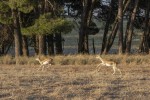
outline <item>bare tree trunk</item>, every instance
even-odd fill
[[[62,43],[62,38],[61,33],[56,33],[55,36],[55,43],[56,49],[55,47],[56,54],[63,54]]]
[[[111,47],[113,43],[117,33],[118,29],[118,22],[116,22],[114,26],[114,28],[108,39],[106,46],[106,48],[104,50],[104,54],[107,54]]]
[[[39,35],[39,55],[46,55],[46,45],[45,36],[41,35]]]
[[[104,49],[104,52],[101,52],[101,54],[107,54],[111,47],[114,41],[116,34],[118,30],[118,19],[116,16],[116,20],[115,18],[113,29],[110,35],[109,36],[108,41],[107,39],[106,45]],[[129,5],[131,0],[126,1],[128,2],[124,2],[123,9],[123,14],[126,12],[127,8]],[[118,15],[117,14],[117,16],[118,16]]]
[[[87,32],[87,22],[89,10],[88,7],[89,9],[89,4],[90,0],[83,0],[83,9],[81,17],[81,23],[79,33],[79,40],[78,49],[78,53],[88,53],[88,51],[84,50],[88,48],[87,40],[88,42],[87,37],[88,39]]]
[[[21,33],[19,19],[18,14],[18,10],[17,9],[13,9],[12,12],[13,19],[14,23],[13,21],[14,34],[15,46],[15,57],[22,56],[23,53],[22,48],[22,34]]]
[[[33,36],[32,38],[34,46],[35,54],[36,55],[38,55],[39,51],[39,36],[35,35],[37,36]]]
[[[93,5],[95,2],[95,0],[83,0],[83,9],[81,19],[81,24],[79,32],[79,38],[78,49],[78,53],[89,53],[88,38],[88,31],[87,30],[90,24],[93,10]]]
[[[5,50],[5,46],[2,44],[0,48],[0,55],[2,55],[6,52],[4,52]]]
[[[131,19],[131,14],[128,19],[127,25],[126,26],[126,30],[124,38],[123,47],[124,45],[123,49],[124,48],[123,52],[125,53],[126,48],[126,44],[128,33],[130,23]]]
[[[53,34],[51,34],[47,36],[48,49],[48,54],[50,55],[54,55],[54,45]]]
[[[28,40],[26,36],[24,36],[22,37],[23,43],[23,56],[29,56],[28,41]]]
[[[28,41],[27,36],[23,35],[22,36],[22,46],[23,56],[29,56],[28,43]],[[20,27],[20,29],[24,27],[22,26],[26,26],[24,24],[26,23],[23,23],[23,17],[25,16],[21,15],[21,12],[18,12],[19,21],[20,25],[19,23]],[[21,18],[21,16],[22,16],[22,17]]]
[[[108,18],[106,22],[104,32],[103,39],[102,43],[101,54],[105,51],[104,50],[106,47],[107,36],[109,29],[111,18],[111,16],[113,12],[113,6],[115,2],[113,1],[115,0],[112,0],[110,6],[110,8]]]
[[[150,5],[149,0],[145,1],[147,2],[147,9],[145,11],[145,17],[144,26],[144,30],[141,41],[139,48],[139,52],[142,53],[147,53],[148,55],[149,51],[148,41],[149,27],[148,28],[149,21],[149,17]]]
[[[135,5],[133,11],[131,15],[131,21],[129,27],[127,39],[126,44],[126,52],[127,54],[130,53],[131,49],[131,45],[133,32],[133,25],[135,18],[138,6],[139,0],[135,0]]]
[[[150,49],[150,21],[149,19],[148,28],[148,37],[147,35],[148,39],[147,42],[148,40],[148,45]]]
[[[119,50],[118,48],[119,54],[122,54],[123,52],[123,0],[119,0],[118,11],[118,17],[119,31],[119,35],[118,33],[119,39],[118,44]]]

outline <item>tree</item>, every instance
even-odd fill
[[[56,17],[52,17],[52,14],[51,13],[47,13],[45,14],[41,14],[39,18],[37,20],[36,18],[35,24],[29,27],[25,28],[22,29],[22,32],[27,34],[24,35],[41,35],[50,36],[50,34],[59,33],[61,32],[62,34],[65,33],[65,34],[71,31],[73,27],[73,25],[70,21],[64,20],[66,19]],[[38,49],[42,48],[41,49],[44,47],[38,46],[41,47]],[[44,41],[45,39],[42,41],[45,43]],[[43,42],[39,41],[41,43]],[[40,51],[39,51],[39,52],[43,53]],[[42,45],[44,44],[40,44]],[[44,51],[45,53],[45,50]]]
[[[104,47],[103,45],[103,51],[102,49],[101,54],[107,54],[112,46],[117,33],[119,27],[117,26],[119,26],[118,23],[119,25],[118,20],[118,14],[114,20],[112,30],[109,36],[108,37],[107,41],[104,41],[106,42]],[[124,2],[123,5],[123,14],[121,15],[125,15],[124,14],[127,10],[129,6],[131,0],[128,0]],[[117,2],[112,2],[114,3],[113,5],[115,5],[115,3],[117,3]],[[113,11],[114,12],[115,12],[115,7]],[[112,0],[112,1],[113,1],[114,0]],[[114,15],[115,15],[116,14],[114,14]],[[121,37],[122,37],[122,36],[121,35]],[[103,44],[103,43],[102,42],[102,44]],[[122,43],[121,42],[121,44],[122,44]]]
[[[13,23],[14,34],[15,44],[15,56],[17,57],[22,55],[23,54],[22,47],[23,49],[22,42],[22,37],[21,28],[21,24],[19,20],[20,16],[19,12],[20,13],[21,12],[28,13],[33,9],[32,2],[31,2],[28,0],[22,0],[24,1],[16,0],[9,0],[8,4],[11,9],[12,13]],[[25,44],[25,41],[24,42]]]
[[[133,24],[135,19],[136,13],[138,8],[139,0],[136,0],[132,3],[134,3],[134,8],[131,14],[129,27],[127,31],[128,32],[127,35],[126,48],[126,52],[127,54],[130,53],[131,47],[132,38],[133,32]]]
[[[92,14],[94,7],[94,5],[96,1],[94,0],[83,0],[82,2],[83,8],[81,18],[81,23],[79,31],[79,36],[78,51],[80,53],[89,53],[88,40],[88,31],[87,31],[90,25],[91,21]]]
[[[9,38],[12,37],[13,33],[12,35],[11,32],[12,27],[11,29],[12,20],[10,19],[13,19],[9,16],[11,16],[10,10],[11,12],[11,10],[6,1],[2,1],[4,2],[0,2],[0,31],[1,29],[0,34],[0,54],[6,54],[10,46],[13,41],[13,38]]]
[[[22,44],[22,37],[21,28],[21,24],[19,18],[20,20],[20,12],[28,13],[29,12],[33,9],[32,2],[29,1],[31,0],[22,0],[24,1],[16,0],[6,0],[2,2],[0,2],[1,8],[0,6],[0,10],[4,11],[2,15],[0,15],[2,17],[0,18],[2,23],[7,25],[11,26],[11,27],[13,31],[15,43],[15,57],[21,56],[23,54],[22,47],[23,47]]]
[[[118,49],[120,55],[121,54],[123,53],[123,0],[119,0],[118,11],[118,18],[119,32],[118,31],[119,35],[118,33],[119,39],[118,44],[119,50]]]
[[[106,45],[108,33],[110,26],[110,25],[112,22],[112,20],[114,20],[112,16],[114,15],[114,10],[115,0],[111,0],[111,1],[108,13],[107,15],[109,16],[106,18],[106,22],[104,30],[103,38],[102,42],[101,55],[103,53],[105,48],[106,48]],[[104,10],[105,10],[105,9],[104,8]]]
[[[139,48],[139,52],[142,53],[147,53],[148,55],[149,51],[148,38],[150,33],[148,32],[150,32],[149,29],[150,20],[149,19],[150,5],[149,1],[147,0],[146,0],[147,4],[145,10],[145,16],[144,27],[144,31],[141,38],[141,42]]]
[[[62,44],[62,38],[61,33],[55,33],[55,40],[56,50],[56,54],[62,54],[63,53]]]
[[[0,31],[1,29],[0,34],[0,55],[4,55],[7,54],[12,44],[13,44],[14,38],[12,37],[13,35],[11,31],[12,31],[10,27],[11,26],[1,24],[0,27]]]
[[[22,49],[22,34],[21,33],[19,19],[18,14],[18,10],[16,9],[12,9],[12,14],[14,22],[13,23],[14,34],[15,46],[15,57],[21,56],[23,54]]]

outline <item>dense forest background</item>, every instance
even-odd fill
[[[0,3],[0,55],[5,55],[14,50],[14,56],[17,57],[21,56],[40,55],[48,55],[63,54],[66,48],[64,48],[64,44],[68,44],[67,48],[71,48],[72,45],[78,51],[75,53],[89,54],[93,53],[108,54],[112,48],[113,45],[117,45],[116,48],[116,54],[128,54],[133,53],[132,50],[134,44],[132,40],[138,40],[136,47],[136,53],[144,53],[148,54],[150,45],[150,22],[149,18],[150,6],[150,2],[147,0],[1,0]],[[96,48],[95,43],[98,45],[98,52],[95,51]],[[76,45],[73,44],[75,41]],[[92,52],[90,51],[92,47]]]

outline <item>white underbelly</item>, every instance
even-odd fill
[[[111,66],[113,65],[107,64],[105,65],[107,66]]]
[[[103,63],[102,62],[103,65],[108,66],[113,66],[111,64]]]

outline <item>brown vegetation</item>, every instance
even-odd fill
[[[83,99],[87,100],[116,99],[121,100],[119,99],[134,100],[136,99],[141,100],[145,100],[150,98],[150,89],[149,85],[150,75],[149,60],[150,56],[141,56],[137,55],[133,56],[121,56],[111,55],[103,56],[103,58],[116,61],[119,63],[117,67],[121,69],[123,75],[120,79],[119,73],[112,75],[113,70],[108,67],[102,67],[98,73],[95,68],[99,61],[93,55],[89,56],[85,55],[86,56],[79,55],[73,56],[69,56],[58,56],[54,57],[55,64],[48,68],[43,71],[36,71],[39,67],[38,62],[35,61],[34,57],[28,58],[20,58],[20,65],[12,64],[16,61],[14,59],[7,56],[0,58],[0,99],[24,100],[65,100],[63,99],[70,100],[83,100]]]
[[[53,66],[54,65],[96,65],[100,62],[97,58],[96,60],[96,55],[66,55],[68,56],[62,55],[59,55],[55,56],[40,56],[41,59],[49,58],[53,58],[54,62]],[[150,62],[150,56],[148,55],[117,55],[113,54],[115,55],[102,55],[102,59],[103,57],[104,59],[117,62],[119,64],[128,65],[132,65],[145,64],[145,63],[149,64]],[[35,56],[31,57],[19,57],[19,59],[15,60],[15,58],[11,56],[7,55],[5,56],[0,56],[0,64],[16,64],[16,61],[18,61],[17,65],[18,64],[23,65],[36,65],[40,63],[34,59],[36,59],[36,57]]]

